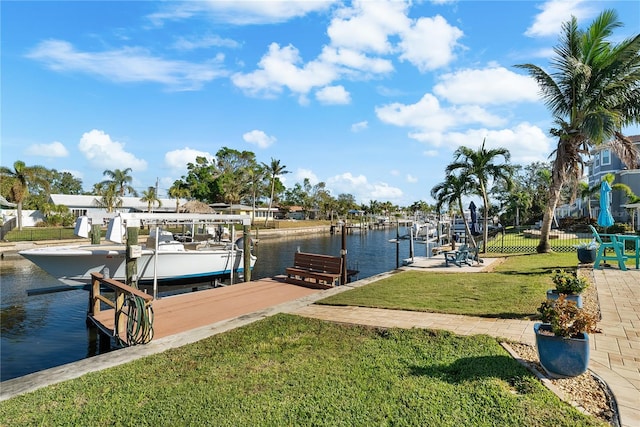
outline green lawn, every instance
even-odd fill
[[[119,425],[310,426],[576,426],[606,425],[595,418],[586,416],[560,400],[508,354],[495,339],[487,336],[462,337],[446,332],[374,328],[338,324],[282,314],[186,346],[42,389],[0,403],[0,426],[38,425],[80,425],[103,426]],[[329,298],[323,302],[345,303],[511,317],[529,316],[550,286],[549,273],[554,269],[576,266],[575,254],[511,256],[491,273],[459,274],[405,273]]]
[[[100,426],[123,425],[175,426],[182,425],[249,426],[363,426],[386,425],[409,426],[571,426],[603,425],[593,418],[583,415],[548,391],[537,379],[508,355],[495,340],[487,336],[461,337],[449,333],[420,330],[381,329],[341,325],[289,315],[279,315],[193,344],[11,399],[0,404],[0,424],[5,425],[83,425]]]
[[[575,253],[554,253],[552,254],[511,256],[495,267],[492,273],[455,273],[455,267],[451,267],[452,273],[445,273],[421,271],[408,271],[392,275],[363,287],[340,293],[320,301],[319,304],[361,306],[447,313],[504,318],[528,318],[537,314],[536,309],[546,297],[546,290],[554,287],[549,276],[552,271],[559,268],[574,268],[578,265]]]

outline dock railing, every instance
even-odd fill
[[[133,287],[109,278],[105,278],[102,274],[93,272],[92,277],[92,283],[90,289],[88,317],[102,332],[117,339],[120,345],[128,346],[149,343],[153,337],[153,311],[152,307],[153,297]],[[104,315],[108,312],[103,313],[101,302],[113,309],[113,319]],[[102,294],[103,286],[114,291],[113,300]]]

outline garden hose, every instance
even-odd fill
[[[129,295],[126,299],[125,304],[127,308],[127,322],[126,331],[127,341],[125,342],[118,337],[120,344],[124,346],[131,346],[141,344],[145,344],[151,341],[153,337],[153,325],[154,313],[151,305],[146,307],[144,298],[133,295]]]

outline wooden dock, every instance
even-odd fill
[[[286,283],[278,277],[271,279],[263,279],[217,288],[160,298],[152,302],[154,315],[153,328],[153,338],[157,339],[187,331],[220,321],[233,318],[320,292],[321,290]],[[114,330],[115,309],[107,309],[95,314],[94,319],[107,329]]]

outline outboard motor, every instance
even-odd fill
[[[239,249],[243,250],[244,248],[244,237],[239,237],[235,242],[235,246]],[[254,244],[252,239],[251,237],[249,241],[250,245],[250,252],[253,253]]]

